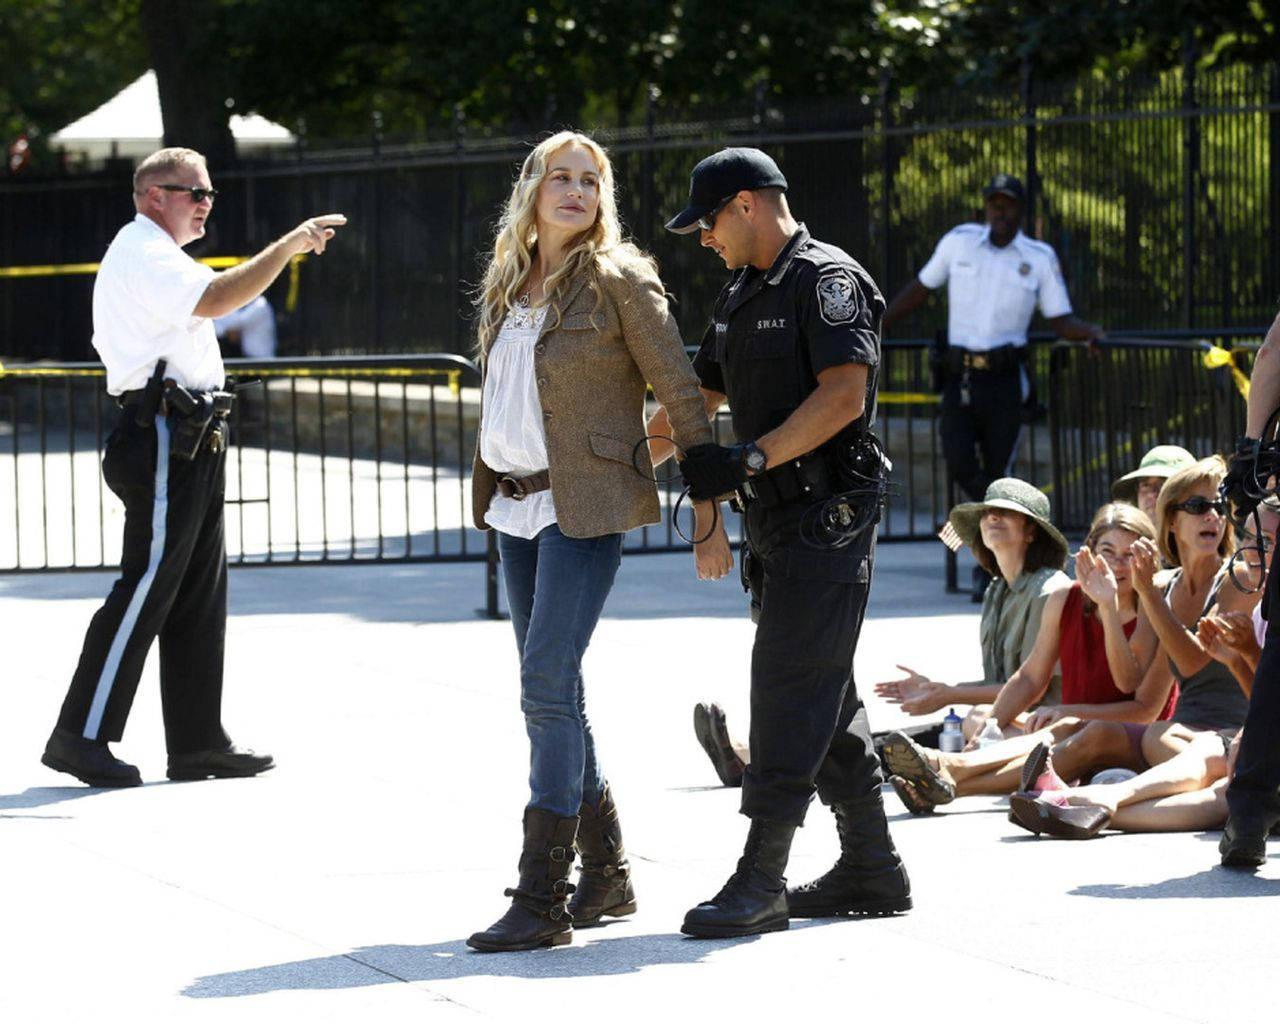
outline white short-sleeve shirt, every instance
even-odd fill
[[[1037,304],[1046,319],[1069,314],[1073,311],[1053,247],[1018,232],[1004,248],[991,244],[989,226],[975,223],[957,226],[944,236],[918,275],[920,283],[931,290],[948,283],[948,343],[981,352],[1009,344],[1026,345],[1027,329]]]
[[[100,264],[93,291],[94,346],[106,368],[108,393],[115,394],[144,387],[161,357],[167,361],[166,375],[185,387],[204,390],[222,387],[226,377],[212,319],[192,315],[216,271],[190,258],[162,227],[140,213],[115,236]]]

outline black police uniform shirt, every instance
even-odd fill
[[[813,239],[802,223],[766,272],[750,266],[739,269],[717,298],[711,323],[692,362],[703,388],[728,395],[735,435],[739,441],[753,441],[779,426],[818,386],[817,374],[831,367],[851,362],[869,366],[863,423],[870,424],[874,417],[876,369],[880,360],[880,321],[886,304],[870,275],[842,249]]]

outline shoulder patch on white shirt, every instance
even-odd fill
[[[826,271],[819,277],[816,288],[820,314],[823,320],[829,324],[836,325],[849,322],[853,319],[858,309],[855,293],[855,285],[848,272],[842,269]]]

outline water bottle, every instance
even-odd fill
[[[982,729],[977,736],[977,746],[981,748],[1003,741],[1003,733],[994,717],[990,717],[986,721]]]
[[[943,720],[942,728],[939,739],[939,751],[957,753],[963,749],[964,741],[961,726],[963,721],[952,708]]]

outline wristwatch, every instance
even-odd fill
[[[748,442],[742,446],[742,462],[750,475],[756,475],[764,472],[767,467],[767,459],[763,451],[753,442]]]

